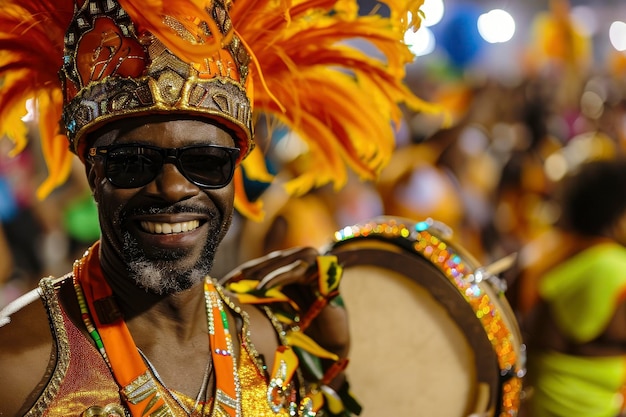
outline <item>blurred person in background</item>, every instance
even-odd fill
[[[520,284],[524,298],[519,304],[529,353],[527,382],[529,395],[525,405],[529,417],[616,417],[624,410],[624,389],[626,382],[626,249],[626,160],[622,158],[585,162],[559,185],[561,216],[555,228],[530,244],[521,254],[523,273]]]
[[[0,285],[0,306],[4,306],[10,301],[33,287],[43,275],[61,275],[70,268],[75,257],[70,258],[70,254],[79,255],[99,237],[98,222],[92,195],[84,176],[84,167],[78,161],[73,167],[71,177],[63,186],[58,188],[43,202],[36,197],[37,184],[45,173],[45,167],[38,144],[36,127],[28,122],[23,125],[28,129],[29,143],[25,149],[15,155],[11,155],[12,142],[6,136],[0,142],[0,220],[3,224],[5,237],[9,245],[9,252],[7,256],[11,259],[12,270],[4,285]]]
[[[38,207],[39,203],[35,197],[36,182],[38,177],[37,163],[32,147],[28,147],[19,154],[13,157],[7,155],[11,145],[11,141],[5,137],[0,140],[0,220],[2,224],[4,235],[9,245],[8,252],[2,255],[7,257],[1,261],[7,265],[12,265],[11,271],[4,282],[0,281],[0,307],[11,299],[30,288],[40,279],[45,270],[45,260],[40,251],[46,230],[46,225]],[[50,206],[49,211],[54,213],[54,208]]]

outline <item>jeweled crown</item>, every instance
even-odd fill
[[[154,35],[138,27],[116,0],[87,0],[81,5],[77,4],[72,21],[65,35],[64,61],[60,73],[64,94],[63,120],[72,151],[83,158],[85,145],[83,137],[106,122],[139,115],[166,113],[196,114],[217,121],[233,131],[243,159],[253,148],[253,131],[251,111],[251,82],[248,76],[250,56],[237,36],[231,33],[231,23],[226,5],[221,1],[212,1],[207,11],[217,25],[224,45],[201,62],[190,62],[174,54]],[[187,29],[186,24],[168,16],[163,22],[172,30],[172,36],[176,36],[192,45],[201,41]],[[194,21],[194,25],[207,36],[212,36],[208,24]]]

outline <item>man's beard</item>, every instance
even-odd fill
[[[209,229],[215,232],[210,233],[199,258],[195,265],[189,269],[180,267],[179,260],[188,254],[183,250],[161,250],[148,256],[144,250],[140,247],[136,239],[126,230],[124,232],[123,255],[127,265],[130,277],[141,287],[151,292],[162,295],[175,293],[188,289],[204,280],[211,270],[217,248],[223,234],[220,230],[222,225],[217,217],[211,217]],[[154,251],[155,247],[150,249]]]

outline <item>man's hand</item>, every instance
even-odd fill
[[[321,346],[342,358],[347,357],[350,343],[348,321],[348,317],[344,308],[334,300],[338,292],[331,292],[330,297],[322,301],[319,289],[318,276],[318,258],[321,254],[313,248],[305,247],[273,252],[263,257],[255,259],[245,263],[236,270],[227,275],[223,280],[224,285],[243,280],[257,281],[256,290],[267,290],[271,288],[280,288],[282,293],[288,296],[290,300],[298,306],[299,316],[303,318],[310,317],[311,321],[305,332]],[[318,311],[312,312],[317,304],[322,306]],[[310,311],[315,317],[306,316]]]

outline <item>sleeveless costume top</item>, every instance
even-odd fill
[[[540,295],[549,306],[552,315],[561,332],[574,343],[586,343],[598,338],[604,331],[615,311],[617,304],[623,300],[626,294],[626,248],[614,243],[604,243],[587,249],[565,261],[546,273],[539,284]],[[625,407],[624,395],[626,384],[626,355],[604,356],[579,356],[553,351],[536,351],[529,358],[529,378],[534,390],[530,403],[533,417],[568,417],[578,415],[589,417],[615,417]]]
[[[72,321],[59,303],[58,292],[61,285],[71,283],[71,275],[55,280],[44,278],[40,283],[40,293],[49,316],[57,357],[56,365],[44,390],[26,416],[31,417],[59,416],[114,417],[127,415],[120,397],[119,389],[108,366],[99,352]],[[241,384],[243,415],[261,417],[268,416],[289,416],[284,409],[277,413],[271,410],[268,404],[268,380],[257,358],[256,350],[245,336],[245,328],[239,336],[240,352],[238,371]],[[157,387],[175,415],[187,415],[177,403],[165,387],[157,383]],[[196,415],[222,417],[219,409],[213,410],[212,404],[202,404]],[[176,393],[177,397],[190,408],[194,407],[195,400]]]

